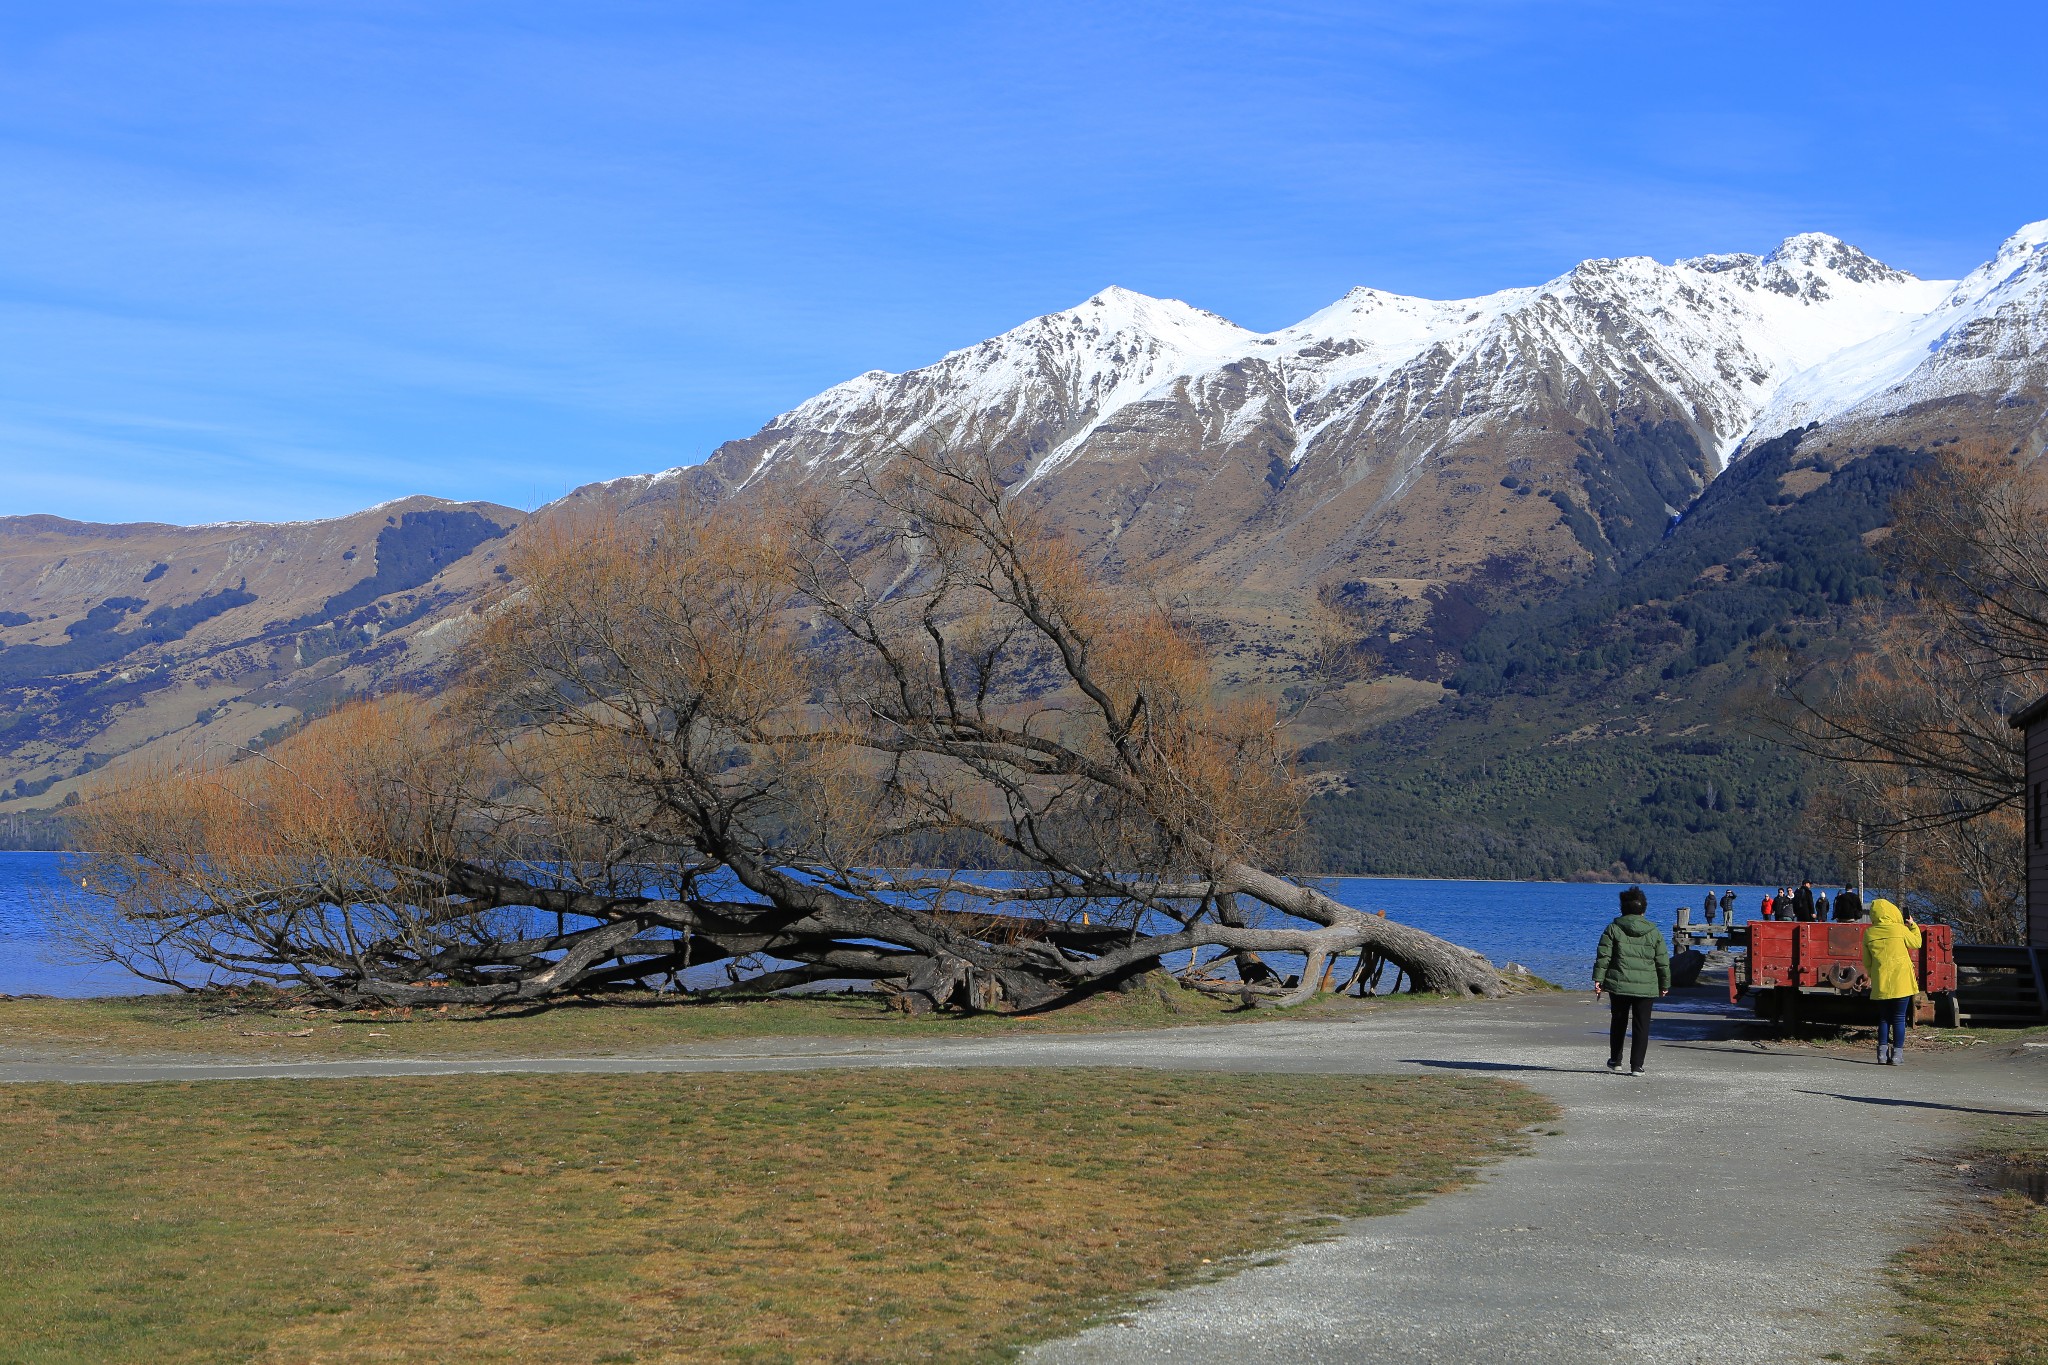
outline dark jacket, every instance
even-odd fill
[[[1720,899],[1720,905],[1726,920],[1732,924],[1733,920],[1737,898],[1733,889],[1724,892]]]
[[[1793,894],[1793,918],[1800,922],[1810,922],[1815,918],[1813,893],[1809,886],[1802,885]]]
[[[1857,921],[1863,919],[1863,909],[1860,899],[1854,891],[1845,889],[1833,899],[1833,917],[1836,921],[1847,922]]]
[[[1670,989],[1671,979],[1668,946],[1660,930],[1645,915],[1624,915],[1616,917],[1604,930],[1597,948],[1593,974],[1595,981],[1616,996],[1654,997]]]

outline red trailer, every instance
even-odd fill
[[[1751,921],[1746,924],[1747,953],[1728,974],[1731,1003],[1743,989],[1750,991],[1757,1016],[1786,1025],[1827,1014],[1839,1014],[1842,1003],[1867,1000],[1869,983],[1863,964],[1864,923]],[[1945,925],[1922,925],[1923,942],[1913,963],[1921,988],[1913,1021],[1953,1028],[1959,1022],[1952,930]]]

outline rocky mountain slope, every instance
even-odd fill
[[[501,570],[504,536],[525,519],[513,508],[417,497],[328,521],[183,527],[155,524],[89,525],[43,515],[0,519],[0,812],[48,805],[75,790],[84,776],[112,759],[190,758],[209,748],[244,747],[347,694],[398,676],[428,677],[459,633],[460,614],[468,598]]]
[[[1798,444],[1799,465],[1743,482],[1753,530],[1878,451],[1967,441],[1988,450],[2039,453],[2048,385],[2048,224],[2034,224],[1962,282],[1920,281],[1824,234],[1793,236],[1768,254],[1590,261],[1545,284],[1462,301],[1430,301],[1359,289],[1290,328],[1259,334],[1185,304],[1115,289],[904,374],[872,372],[831,388],[695,466],[589,486],[534,516],[651,506],[681,495],[769,502],[910,446],[983,448],[1110,572],[1146,578],[1211,636],[1233,684],[1283,688],[1317,603],[1340,607],[1396,672],[1315,715],[1337,790],[1367,733],[1439,733],[1458,715],[1473,750],[1546,740],[1517,721],[1476,719],[1487,661],[1523,607],[1669,567],[1671,522],[1721,472],[1789,427],[1821,423]],[[306,527],[83,527],[35,517],[0,519],[0,810],[46,806],[107,758],[254,738],[345,690],[432,675],[517,536],[518,512],[417,500]],[[1601,648],[1651,673],[1596,705],[1654,707],[1672,659],[1708,655],[1726,643],[1718,606],[1650,628],[1637,652],[1546,636],[1568,655]],[[1584,730],[1590,696],[1553,684],[1541,705],[1514,687],[1481,710],[1521,709],[1543,733]],[[1725,654],[1682,672],[1699,699]]]
[[[1785,382],[1833,355],[1920,317],[1951,293],[1951,283],[1920,281],[1828,236],[1801,234],[1764,256],[1723,255],[1665,265],[1642,258],[1590,261],[1541,286],[1445,303],[1359,289],[1292,327],[1261,335],[1179,302],[1112,290],[903,375],[873,372],[833,388],[671,478],[710,498],[769,496],[907,446],[975,446],[989,451],[1113,572],[1144,574],[1190,610],[1220,624],[1251,681],[1261,660],[1286,655],[1316,600],[1333,595],[1397,633],[1412,633],[1446,593],[1488,606],[1555,587],[1642,551],[1720,468]],[[635,495],[664,486],[659,479],[634,482]]]

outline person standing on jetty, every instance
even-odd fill
[[[1596,1000],[1603,990],[1610,996],[1611,1009],[1609,1070],[1620,1070],[1624,1037],[1630,1044],[1629,1075],[1642,1075],[1646,1059],[1652,1010],[1656,998],[1669,992],[1671,981],[1668,946],[1660,930],[1647,918],[1647,897],[1638,885],[1620,892],[1620,914],[1606,927],[1599,941],[1593,972]]]
[[[1870,981],[1870,997],[1878,1010],[1878,1062],[1890,1065],[1901,1065],[1909,1010],[1919,987],[1911,954],[1922,946],[1923,934],[1916,921],[1904,915],[1893,902],[1879,898],[1869,906],[1870,926],[1865,930],[1863,950],[1865,971]]]
[[[1814,894],[1810,880],[1802,882],[1798,890],[1793,893],[1793,918],[1800,923],[1813,922],[1816,918],[1814,904]]]

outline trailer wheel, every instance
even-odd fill
[[[1961,1012],[1958,998],[1954,992],[1940,992],[1933,997],[1934,1025],[1941,1028],[1957,1028],[1961,1026]]]

